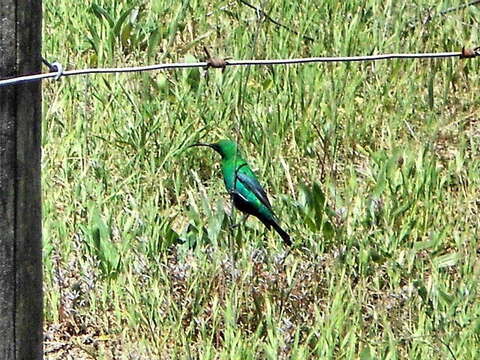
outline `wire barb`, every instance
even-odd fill
[[[225,69],[228,64],[228,63],[225,59],[215,58],[209,58],[211,59],[207,59],[207,68],[211,67],[212,68],[220,68]]]
[[[225,59],[217,58],[212,58],[207,48],[204,45],[203,49],[207,56],[207,60],[206,61],[207,65],[206,65],[205,69],[212,68],[221,68],[222,70],[226,70],[225,69],[228,64],[226,60]]]
[[[480,55],[480,47],[472,48],[467,48],[463,47],[462,50],[460,57],[462,59],[474,58]]]

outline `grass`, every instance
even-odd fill
[[[241,68],[204,72],[196,70],[74,77],[44,84],[43,159],[43,203],[46,357],[52,359],[64,357],[106,359],[196,358],[215,359],[343,358],[348,359],[477,359],[480,346],[479,253],[480,136],[478,60],[436,60]],[[257,19],[255,12],[238,2],[185,0],[55,2],[44,0],[44,56],[71,68],[135,65],[202,59],[205,44],[213,54],[241,59],[347,55],[395,52],[449,52],[480,44],[476,27],[480,9],[472,6],[422,24],[428,9],[441,10],[462,2],[422,0],[413,4],[394,1],[260,1],[273,18],[299,32],[300,36]],[[233,230],[229,225],[241,216],[232,211],[219,175],[218,157],[207,149],[188,149],[188,145],[198,140],[211,142],[225,137],[237,140],[268,191],[278,215],[295,240],[289,255],[276,234],[267,232],[256,218]],[[315,42],[306,42],[300,35],[315,37]]]

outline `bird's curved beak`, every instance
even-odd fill
[[[217,151],[218,149],[216,145],[216,144],[199,143],[196,143],[189,146],[190,147],[203,146],[212,148],[213,149]]]
[[[189,147],[204,146],[208,147],[212,147],[212,144],[200,143],[196,143],[189,146]]]

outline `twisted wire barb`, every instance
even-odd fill
[[[340,57],[313,57],[307,58],[285,59],[255,60],[225,60],[222,67],[235,66],[254,66],[277,65],[287,65],[311,63],[342,62],[352,62],[373,61],[399,59],[423,59],[446,58],[458,57],[461,58],[472,58],[480,55],[480,47],[473,49],[466,49],[456,52],[430,53],[397,53],[362,56]],[[208,68],[212,65],[211,60],[202,62],[194,63],[180,63],[160,64],[145,66],[140,66],[117,68],[92,68],[72,70],[64,70],[60,64],[56,62],[57,71],[48,73],[29,75],[0,80],[0,87],[47,79],[90,74],[100,74],[123,73],[160,70],[194,68]]]

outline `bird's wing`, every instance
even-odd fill
[[[237,178],[248,190],[252,191],[255,195],[268,209],[272,210],[272,207],[269,201],[266,193],[258,181],[254,176],[250,176],[242,172],[237,172]]]

